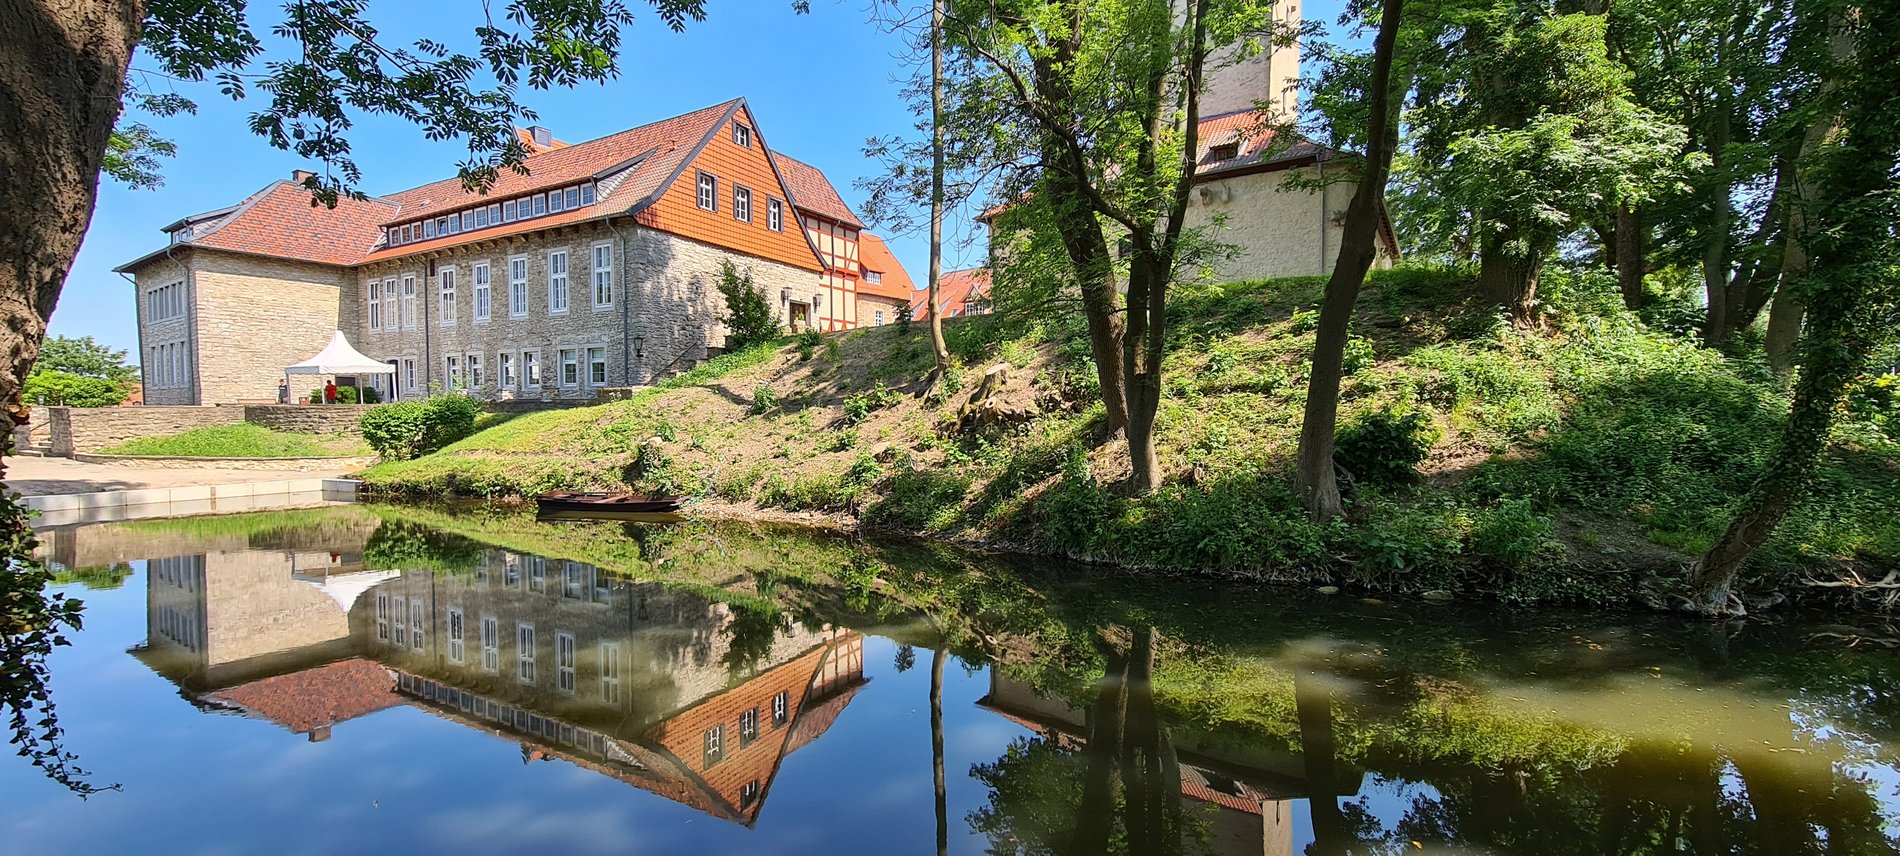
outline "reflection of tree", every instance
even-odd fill
[[[78,584],[89,590],[112,590],[122,587],[125,581],[133,574],[133,570],[129,564],[121,562],[116,564],[73,568],[61,568],[53,573],[50,582],[55,585]]]
[[[119,787],[97,786],[87,781],[88,772],[77,766],[77,757],[63,747],[62,735],[48,685],[49,673],[46,662],[54,647],[68,645],[65,629],[80,630],[83,605],[79,600],[44,590],[52,575],[46,567],[29,559],[34,541],[17,509],[9,518],[7,541],[0,559],[0,706],[7,710],[12,746],[49,778],[81,796]],[[12,506],[11,497],[0,500]]]
[[[731,604],[731,617],[726,629],[730,637],[729,646],[722,658],[722,663],[732,674],[749,673],[769,654],[778,633],[790,630],[790,618],[773,607],[745,601],[736,601]]]
[[[381,570],[426,570],[454,574],[472,572],[485,557],[486,548],[478,542],[422,525],[385,520],[369,537],[364,550],[364,563],[371,568]]]
[[[990,803],[969,815],[972,826],[989,839],[992,853],[1075,855],[1108,853],[1180,854],[1198,830],[1191,827],[1182,805],[1181,773],[1169,730],[1156,709],[1152,684],[1157,634],[1149,627],[1130,632],[1127,644],[1106,644],[1107,668],[1088,713],[1087,740],[1079,755],[1047,739],[1016,740],[993,764],[976,765],[971,775],[990,789]]]
[[[1294,679],[1296,712],[1298,717],[1302,762],[1309,798],[1309,805],[1315,840],[1308,852],[1320,856],[1348,853],[1352,836],[1338,802],[1337,763],[1333,722],[1333,696],[1331,688],[1317,681],[1307,670],[1296,670]]]

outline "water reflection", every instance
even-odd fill
[[[790,768],[799,789],[849,787],[864,797],[928,791],[929,811],[875,830],[891,852],[1296,854],[1501,853],[1883,854],[1900,852],[1900,763],[1893,748],[1900,669],[1891,658],[1806,643],[1800,628],[1727,627],[1566,616],[1431,612],[1154,589],[1061,570],[1024,571],[970,556],[748,528],[543,527],[505,517],[467,521],[334,509],[318,516],[184,525],[132,524],[51,535],[48,552],[66,570],[143,564],[144,641],[131,652],[205,711],[260,719],[316,743],[353,720],[373,729],[398,707],[514,744],[523,771],[569,764],[757,834],[765,804]],[[928,708],[930,757],[909,759],[881,732]],[[866,820],[808,804],[801,827],[837,837],[860,831]],[[827,736],[881,749],[842,757],[804,751]]]

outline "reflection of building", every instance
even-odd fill
[[[471,574],[371,571],[359,563],[308,572],[280,551],[235,552],[149,561],[148,641],[134,653],[203,705],[267,719],[318,741],[336,724],[403,703],[518,742],[526,760],[561,760],[610,776],[721,818],[751,825],[785,756],[823,735],[863,682],[862,637],[842,629],[787,626],[700,595],[616,578],[583,563],[486,551]]]
[[[1182,797],[1192,813],[1198,803],[1212,813],[1210,851],[1219,854],[1264,854],[1268,856],[1290,856],[1294,852],[1293,801],[1308,796],[1301,756],[1296,753],[1274,753],[1217,743],[1193,732],[1175,732],[1173,738],[1180,764]],[[1088,711],[1036,693],[1029,685],[1004,677],[998,670],[990,670],[991,690],[978,704],[1074,752],[1085,747],[1088,728]],[[1355,793],[1357,777],[1347,775],[1338,781]]]

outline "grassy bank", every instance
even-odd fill
[[[371,451],[361,438],[280,432],[255,424],[241,423],[234,425],[205,427],[165,436],[136,439],[101,450],[101,454],[160,456],[230,458],[282,458],[369,455]]]
[[[1552,306],[1545,330],[1514,329],[1471,300],[1471,283],[1457,271],[1401,270],[1378,274],[1363,299],[1348,354],[1341,463],[1352,475],[1349,520],[1321,526],[1304,520],[1288,487],[1321,281],[1298,279],[1181,289],[1175,301],[1159,447],[1170,483],[1152,496],[1125,496],[1126,452],[1103,439],[1086,343],[1077,324],[996,316],[957,320],[945,326],[960,367],[933,396],[921,383],[931,361],[922,329],[878,328],[728,356],[626,402],[518,416],[422,459],[379,465],[364,476],[372,490],[405,495],[519,495],[562,486],[616,486],[714,497],[731,503],[849,515],[868,525],[1152,568],[1347,585],[1382,591],[1482,591],[1514,602],[1664,600],[1683,563],[1712,540],[1772,449],[1787,403],[1781,387],[1757,359],[1708,351],[1672,331],[1666,310],[1643,319],[1620,309],[1611,282],[1554,274],[1545,287]],[[1900,447],[1881,429],[1882,412],[1853,412],[1806,502],[1759,557],[1743,587],[1754,595],[1831,593],[1800,583],[1855,572],[1877,576],[1900,563]],[[959,430],[957,418],[988,368],[1008,367],[993,401],[1009,424]],[[1421,458],[1415,468],[1389,466],[1411,449]]]

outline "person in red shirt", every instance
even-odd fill
[[[327,404],[335,404],[337,400],[338,389],[333,380],[326,382],[324,389],[324,399]]]

